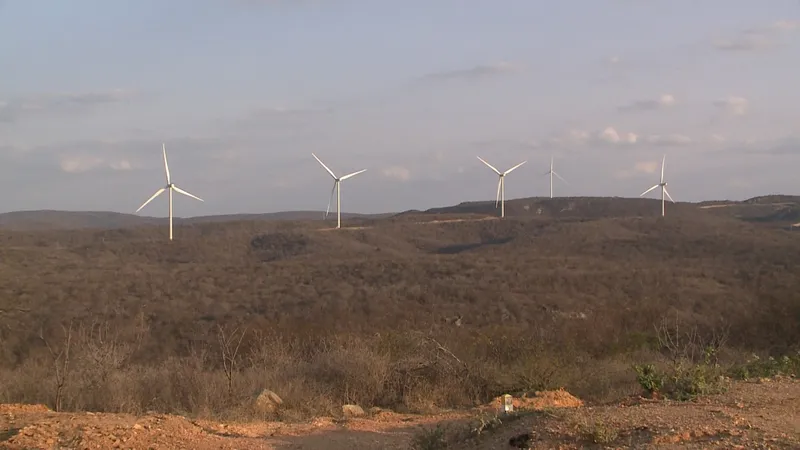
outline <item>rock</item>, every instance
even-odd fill
[[[265,389],[256,397],[254,404],[255,409],[260,412],[266,414],[273,414],[283,402],[281,398],[273,391]]]
[[[365,411],[360,406],[352,404],[347,404],[342,406],[342,410],[343,414],[346,418],[361,417],[365,415]]]

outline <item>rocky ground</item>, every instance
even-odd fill
[[[222,423],[170,415],[149,415],[138,417],[122,414],[56,413],[41,405],[0,405],[0,448],[15,449],[291,449],[436,449],[591,448],[800,448],[800,381],[791,379],[733,383],[726,393],[685,403],[635,398],[614,405],[588,406],[564,391],[546,392],[529,399],[515,399],[516,413],[509,416],[497,416],[499,401],[475,410],[427,416],[402,415],[386,411],[374,412],[365,417],[345,419],[320,418],[308,423],[296,424],[272,422],[248,423]]]

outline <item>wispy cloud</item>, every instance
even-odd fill
[[[764,142],[753,142],[747,143],[739,148],[745,153],[776,156],[793,155],[800,155],[800,138],[792,137],[779,138]]]
[[[663,94],[656,99],[648,99],[635,101],[631,104],[618,107],[618,110],[622,112],[649,111],[661,109],[673,106],[676,102],[675,97],[671,94]]]
[[[113,159],[84,155],[77,156],[62,156],[60,162],[60,167],[63,172],[70,173],[81,173],[90,171],[101,170],[128,171],[134,168],[130,161],[126,159]]]
[[[800,30],[800,20],[779,20],[769,24],[744,29],[730,37],[713,39],[711,44],[716,49],[721,51],[742,52],[749,52],[767,50],[780,44],[781,34],[794,31]]]
[[[423,80],[443,80],[466,79],[477,79],[489,77],[517,71],[521,68],[513,63],[505,61],[495,63],[478,65],[471,68],[436,72],[428,74],[422,77]]]
[[[683,146],[692,144],[693,140],[689,136],[678,134],[670,134],[666,135],[650,135],[645,138],[645,142],[657,146]]]
[[[381,172],[383,176],[400,181],[406,181],[410,179],[411,175],[410,170],[404,167],[400,166],[394,166],[383,169]]]
[[[759,51],[768,49],[774,46],[775,42],[773,40],[766,36],[758,34],[746,34],[732,38],[717,38],[712,41],[712,46],[718,50],[724,51],[745,52]]]
[[[652,111],[669,107],[675,105],[675,97],[671,94],[662,94],[656,99],[639,100],[627,105],[621,106],[617,109],[622,112],[643,111]]]
[[[745,98],[737,96],[730,96],[726,98],[719,99],[713,102],[713,105],[733,115],[745,115],[748,109],[749,101]]]
[[[593,132],[573,129],[559,136],[551,138],[548,142],[551,146],[566,147],[595,146],[604,146],[620,148],[645,147],[649,146],[662,147],[671,147],[686,146],[696,143],[691,137],[683,134],[641,134],[631,131],[621,131],[611,125],[602,130]]]
[[[14,122],[25,116],[39,114],[49,114],[53,113],[72,114],[78,112],[86,112],[99,105],[123,102],[131,98],[133,94],[130,90],[116,89],[115,90],[77,93],[54,93],[38,94],[14,98],[7,100],[0,100],[0,122]]]

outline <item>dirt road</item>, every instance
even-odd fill
[[[139,417],[119,414],[55,413],[40,405],[0,405],[0,448],[15,449],[238,449],[242,450],[319,449],[408,449],[424,428],[431,431],[438,424],[444,424],[443,433],[450,439],[448,447],[468,450],[513,448],[508,441],[534,448],[664,448],[800,448],[800,381],[792,379],[737,382],[724,394],[684,403],[641,399],[630,399],[619,404],[600,406],[580,406],[578,402],[551,401],[555,396],[519,404],[526,413],[485,426],[480,434],[476,432],[477,417],[493,417],[494,406],[478,410],[430,416],[418,416],[381,412],[366,418],[343,420],[324,418],[301,424],[268,423],[228,424],[169,415],[150,415]]]

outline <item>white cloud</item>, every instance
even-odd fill
[[[621,179],[630,178],[646,174],[652,174],[657,172],[660,166],[660,161],[638,161],[631,167],[617,171],[614,175],[617,178]]]
[[[638,100],[629,105],[620,106],[617,110],[624,112],[641,111],[656,110],[668,107],[674,106],[676,102],[675,97],[671,94],[663,94],[656,99]]]
[[[551,145],[562,146],[574,146],[604,144],[615,145],[629,145],[637,143],[639,138],[637,134],[630,132],[621,133],[613,127],[610,126],[600,131],[592,132],[577,129],[573,129],[560,136],[554,137],[548,140]]]
[[[409,180],[411,175],[409,169],[399,166],[392,166],[382,170],[382,174],[386,177],[401,181],[405,181]]]
[[[749,104],[748,100],[742,97],[734,96],[729,96],[729,97],[721,99],[714,101],[714,105],[720,108],[733,115],[742,115],[746,114]]]
[[[608,127],[598,134],[597,138],[601,141],[612,144],[635,144],[638,140],[638,136],[634,133],[624,133],[620,134],[614,127]]]

